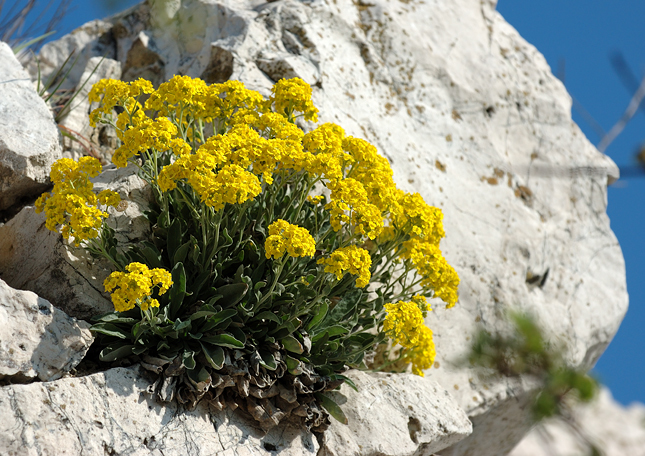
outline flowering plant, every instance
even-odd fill
[[[102,220],[107,214],[99,209],[88,178],[99,173],[90,158],[56,164],[51,177],[58,187],[38,200],[37,207],[47,213],[49,229],[62,225],[62,234],[110,261],[116,269],[105,282],[117,311],[98,318],[91,329],[100,336],[101,360],[135,359],[160,376],[152,390],[163,400],[177,399],[192,406],[205,396],[218,406],[243,407],[267,429],[288,415],[304,417],[307,426],[324,430],[327,417],[319,405],[343,421],[345,416],[324,392],[351,380],[341,374],[349,367],[365,368],[365,356],[388,337],[401,346],[398,358],[420,375],[432,364],[435,355],[431,332],[422,319],[429,308],[426,297],[439,297],[450,307],[457,301],[458,276],[442,255],[438,244],[444,235],[441,210],[426,204],[418,193],[405,193],[396,187],[388,161],[367,141],[346,135],[341,127],[326,122],[305,134],[295,121],[317,121],[317,111],[311,100],[311,88],[298,78],[276,82],[268,99],[235,81],[212,85],[184,76],[176,76],[155,90],[149,81],[102,80],[93,86],[89,98],[99,106],[90,114],[91,123],[113,124],[122,143],[111,159],[118,168],[134,163],[153,192],[150,238],[126,252]],[[98,195],[100,204],[117,205],[118,195]]]

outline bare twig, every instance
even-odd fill
[[[641,103],[645,97],[645,78],[643,78],[637,90],[632,97],[627,108],[619,120],[601,140],[597,147],[600,152],[604,153],[607,148],[613,141],[623,130],[627,124],[638,110]]]

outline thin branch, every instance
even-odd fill
[[[643,78],[638,89],[634,94],[627,108],[620,119],[601,140],[597,147],[600,152],[604,153],[607,148],[611,143],[623,130],[627,124],[638,110],[641,103],[645,97],[645,78]]]

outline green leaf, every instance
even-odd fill
[[[191,320],[181,321],[183,320],[177,319],[173,325],[173,330],[178,331],[191,328]]]
[[[232,284],[228,284],[217,288],[217,293],[223,297],[221,298],[224,302],[222,305],[225,307],[233,307],[242,300],[249,288],[249,286],[245,283],[236,283]]]
[[[230,246],[233,244],[233,240],[229,234],[227,228],[222,229],[222,235],[225,241],[225,243],[224,244],[220,244],[219,248],[225,248]]]
[[[179,310],[186,295],[186,276],[183,263],[176,263],[171,272],[172,276],[173,284],[170,290],[170,318],[173,319]]]
[[[279,317],[274,313],[270,311],[263,311],[254,317],[253,321],[266,320],[267,320],[275,322],[279,324],[281,324],[282,323]]]
[[[173,259],[173,264],[182,263],[184,262],[192,246],[192,242],[190,240],[180,246],[175,252]]]
[[[22,50],[27,48],[33,44],[34,44],[56,33],[56,32],[57,31],[53,30],[49,32],[32,39],[21,43],[12,49],[15,55],[19,54]]]
[[[339,325],[335,325],[330,327],[329,327],[312,337],[312,341],[314,343],[320,339],[326,334],[327,334],[329,338],[347,333],[349,330]]]
[[[216,315],[221,312],[220,311],[212,310],[200,310],[190,315],[190,320],[195,320],[204,317],[209,317],[215,315]]]
[[[339,374],[333,374],[329,377],[333,380],[340,379],[344,380],[345,383],[357,392],[358,392],[358,389],[356,385],[353,380],[346,376]]]
[[[200,247],[195,237],[191,235],[192,250],[191,248],[190,250],[189,259],[193,262],[191,263],[197,264],[198,262],[201,251]]]
[[[130,331],[119,327],[111,323],[98,323],[91,326],[90,329],[91,331],[103,334],[110,336],[117,337],[121,339],[126,339],[130,337]]]
[[[194,358],[195,352],[190,350],[185,350],[182,354],[182,364],[189,370],[191,370],[195,368],[196,364],[196,362]]]
[[[333,417],[338,421],[343,424],[348,425],[348,420],[346,416],[338,404],[334,401],[328,396],[322,393],[314,393],[315,398],[319,401],[320,405]]]
[[[223,349],[219,346],[211,347],[202,343],[200,343],[204,355],[207,361],[213,368],[213,369],[218,370],[222,368],[224,364],[225,356]]]
[[[260,350],[259,352],[261,359],[260,364],[267,369],[273,371],[277,369],[277,364],[274,357],[272,353],[265,351]]]
[[[148,351],[149,347],[148,347],[144,345],[142,346],[135,346],[132,350],[132,354],[136,355],[140,355]]]
[[[146,262],[149,267],[156,268],[164,268],[164,264],[161,260],[161,255],[159,251],[152,244],[149,243],[142,249],[141,253],[145,258]]]
[[[134,345],[129,344],[125,345],[121,344],[114,344],[106,347],[100,352],[99,357],[100,360],[106,362],[111,362],[122,358],[131,355]]]
[[[308,331],[315,327],[316,327],[317,324],[321,322],[326,315],[328,310],[329,306],[327,302],[322,302],[318,307],[316,315],[315,315],[307,326]]]
[[[201,341],[207,343],[224,347],[233,348],[244,348],[244,343],[237,339],[233,335],[225,333],[218,335],[202,337]]]
[[[210,377],[210,375],[207,370],[203,366],[199,369],[196,368],[191,370],[187,370],[186,373],[190,380],[197,384],[207,381]]]
[[[233,326],[232,325],[229,329],[230,333],[238,340],[240,341],[244,344],[246,344],[247,338],[247,337],[244,331],[240,328]]]
[[[285,358],[285,362],[287,366],[287,368],[290,374],[295,375],[299,375],[303,372],[300,361],[290,356],[286,355]]]
[[[167,250],[167,254],[168,260],[173,264],[177,264],[173,260],[176,252],[179,247],[182,237],[182,233],[181,218],[175,218],[172,222],[168,230],[168,234],[166,240]]]
[[[231,321],[229,321],[233,316],[237,315],[237,309],[227,309],[217,313],[217,314],[211,317],[205,322],[203,326],[199,328],[200,331],[206,333],[213,330],[225,329]]]
[[[298,354],[302,354],[304,350],[302,344],[293,336],[289,335],[280,341],[285,349],[288,351],[293,352]]]

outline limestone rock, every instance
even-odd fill
[[[13,385],[0,388],[0,447],[7,456],[52,454],[88,456],[161,455],[167,456],[202,455],[270,455],[277,451],[286,456],[316,455],[318,444],[313,435],[297,429],[283,427],[265,435],[241,415],[228,411],[219,412],[206,406],[199,406],[193,411],[180,410],[175,404],[160,406],[144,394],[149,382],[138,375],[138,369],[115,368],[105,372],[79,378],[66,378],[54,382],[25,385]]]
[[[104,78],[121,79],[121,67],[120,63],[112,59],[100,57],[92,57],[88,61],[84,71],[80,78],[78,85],[78,93],[74,101],[74,108],[60,121],[61,127],[73,138],[65,137],[63,143],[64,155],[76,160],[84,155],[90,155],[101,159],[105,163],[109,163],[112,152],[118,147],[115,129],[107,125],[102,125],[95,128],[90,127],[89,114],[92,108],[89,103],[88,96],[93,84]]]
[[[87,323],[77,321],[54,307],[46,300],[31,292],[15,290],[0,279],[0,379],[21,382],[37,378],[43,381],[55,380],[72,369],[81,361],[93,340]]]
[[[0,211],[4,211],[24,198],[30,198],[47,188],[49,169],[52,163],[61,156],[61,147],[59,141],[59,134],[50,111],[45,103],[33,87],[29,76],[6,43],[0,42]]]
[[[329,393],[342,408],[348,419],[348,425],[343,425],[334,419],[325,434],[320,456],[402,456],[434,453],[460,441],[472,432],[472,426],[466,415],[447,392],[432,380],[409,374],[391,374],[351,371],[348,375],[356,384],[358,393],[346,386],[342,386],[343,393]]]
[[[64,67],[62,74],[69,72],[60,86],[59,90],[74,90],[83,80],[82,76],[86,71],[90,58],[105,56],[108,60],[116,57],[112,32],[112,24],[105,21],[95,20],[87,23],[68,34],[58,40],[47,43],[42,46],[37,59],[31,58],[25,58],[25,66],[34,80],[40,75],[43,84],[53,78],[60,69]]]
[[[313,99],[321,112],[320,122],[332,121],[344,127],[347,134],[367,138],[390,160],[397,183],[405,190],[419,192],[427,202],[443,209],[447,237],[440,246],[462,279],[458,306],[447,311],[437,302],[426,320],[435,333],[438,360],[428,376],[452,392],[474,422],[473,434],[442,455],[497,455],[509,452],[530,428],[529,406],[536,387],[522,382],[480,379],[474,371],[454,365],[469,347],[469,336],[479,323],[492,332],[509,329],[503,313],[511,307],[533,313],[553,337],[566,343],[568,361],[575,366],[592,367],[615,333],[627,309],[624,260],[606,214],[606,184],[619,176],[615,164],[591,145],[571,119],[571,100],[562,84],[552,75],[545,59],[494,11],[495,1],[453,0],[355,2],[350,0],[302,2],[287,0],[274,2],[199,0],[170,2],[150,1],[112,20],[118,60],[126,72],[151,75],[157,83],[176,74],[238,79],[266,95],[276,78],[297,76],[314,83]]]
[[[83,248],[68,244],[59,234],[49,231],[45,226],[45,214],[36,214],[33,206],[27,206],[6,224],[0,227],[0,278],[15,288],[33,291],[73,317],[84,319],[114,310],[108,295],[104,292],[103,281],[114,268],[106,261],[93,259]],[[147,208],[148,192],[145,182],[136,176],[134,168],[130,167],[117,170],[111,164],[95,181],[95,192],[108,188],[118,192],[122,198],[122,203],[115,209],[109,208],[108,224],[118,230],[116,237],[120,247],[127,250],[129,244],[141,239],[149,228],[142,211]]]
[[[579,430],[592,443],[598,447],[605,456],[621,456],[626,455],[641,456],[645,455],[645,406],[640,403],[635,403],[626,408],[613,400],[610,390],[603,388],[596,401],[575,407],[572,415]],[[561,456],[579,454],[589,454],[588,443],[584,442],[574,431],[560,420],[553,420],[539,425],[528,434],[510,454],[510,456]]]
[[[264,435],[250,418],[229,408],[219,411],[202,402],[193,412],[180,409],[173,403],[163,406],[156,403],[145,392],[150,382],[142,377],[140,368],[115,368],[104,372],[78,378],[65,378],[54,382],[0,387],[0,447],[7,456],[53,454],[78,455],[88,456],[110,454],[115,456],[128,455],[270,455],[293,456],[332,454],[385,454],[408,455],[412,448],[420,447],[418,454],[427,454],[464,436],[470,429],[468,420],[445,391],[432,382],[407,375],[371,375],[363,373],[350,374],[364,390],[349,397],[344,409],[351,414],[349,427],[335,425],[326,433],[323,451],[314,435],[303,429],[282,423]],[[364,452],[355,453],[357,446],[346,447],[347,432],[365,435],[379,421],[386,430],[386,437],[403,439],[398,449],[395,439],[382,446],[389,453],[377,453],[377,444],[366,447]],[[415,390],[400,396],[401,388],[414,386]],[[369,413],[372,420],[368,420],[357,412]],[[376,435],[366,435],[372,441]]]

